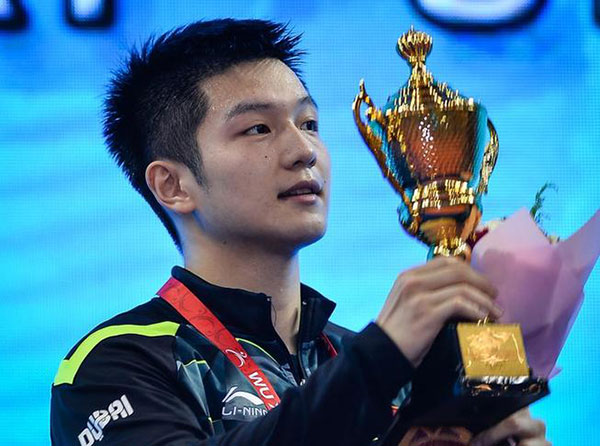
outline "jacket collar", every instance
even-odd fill
[[[204,280],[190,271],[176,265],[172,270],[172,276],[181,282],[214,313],[217,318],[231,331],[265,340],[275,340],[278,336],[271,322],[271,297],[263,293],[255,293],[241,289],[227,288],[212,284]],[[321,334],[329,318],[335,307],[335,303],[327,299],[315,290],[303,284],[301,284],[301,300],[300,341],[305,342],[313,340]]]

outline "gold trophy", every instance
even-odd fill
[[[412,71],[407,83],[390,98],[383,109],[376,109],[361,80],[359,93],[352,106],[356,124],[365,142],[374,155],[384,176],[401,197],[400,222],[407,232],[430,247],[428,258],[438,256],[457,256],[469,261],[471,253],[470,242],[481,217],[481,198],[487,191],[488,183],[498,155],[498,136],[483,106],[451,89],[445,83],[438,84],[424,64],[432,46],[432,37],[411,29],[398,40],[397,51],[410,64]],[[471,435],[496,423],[517,410],[548,394],[547,380],[532,377],[526,358],[521,331],[518,324],[498,324],[482,320],[478,323],[452,322],[443,329],[416,373],[408,403],[401,407],[385,444],[403,445],[432,444],[457,445],[468,444]],[[361,120],[361,108],[364,103],[367,122]]]

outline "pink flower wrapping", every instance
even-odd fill
[[[473,250],[471,262],[474,268],[486,275],[499,290],[497,302],[505,311],[499,322],[504,323],[519,323],[522,330],[529,363],[535,376],[552,377],[559,371],[554,366],[583,301],[583,289],[600,253],[600,210],[581,228],[567,240],[551,244],[535,223],[526,209],[522,209],[504,221],[477,242]]]

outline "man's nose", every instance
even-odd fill
[[[315,146],[304,133],[303,131],[295,127],[290,129],[290,133],[284,142],[286,147],[285,151],[284,162],[286,168],[292,169],[300,167],[311,167],[315,165],[317,160],[317,152]]]

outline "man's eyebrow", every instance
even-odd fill
[[[262,102],[241,102],[236,105],[226,113],[226,120],[228,121],[239,115],[250,112],[259,111],[268,111],[276,108],[276,105],[274,103]]]
[[[299,100],[297,106],[311,106],[318,110],[318,107],[313,97],[309,95],[307,95]]]
[[[280,107],[278,104],[273,102],[240,102],[227,112],[226,119],[228,121],[242,114],[250,112],[270,111]],[[316,103],[312,97],[307,95],[297,101],[295,109],[306,106],[312,106],[316,109],[318,109]]]

